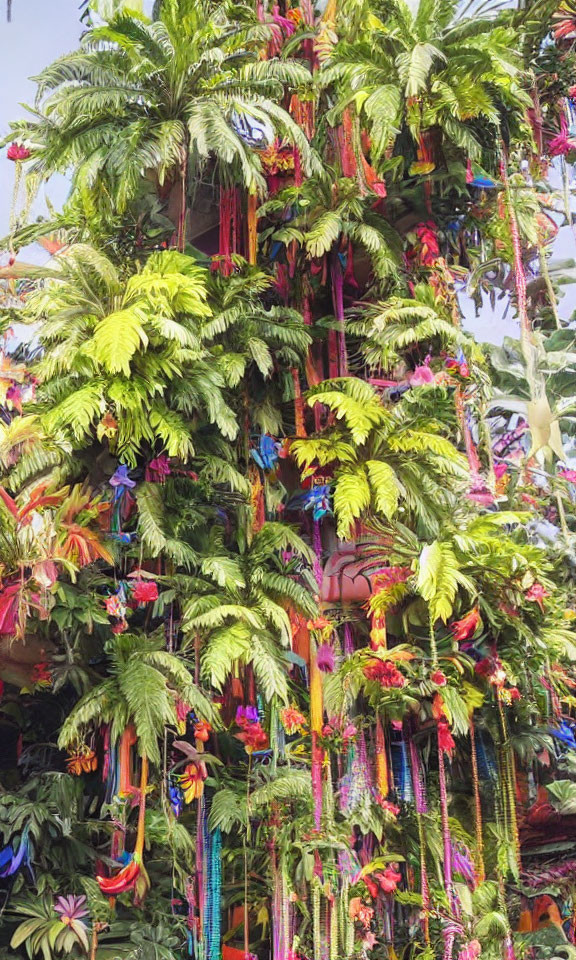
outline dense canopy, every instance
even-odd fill
[[[576,9],[570,0],[533,0],[511,5],[457,0],[278,0],[157,0],[149,17],[124,0],[83,2],[80,47],[42,70],[28,118],[13,124],[3,155],[16,173],[12,214],[0,275],[0,734],[0,955],[32,960],[353,960],[576,960],[576,329],[569,302],[575,277],[572,162],[576,160]],[[71,191],[63,208],[35,221],[28,216],[34,192],[57,171],[68,175]],[[41,243],[51,255],[43,268],[25,263],[30,243]],[[490,344],[474,339],[474,308],[490,332]]]

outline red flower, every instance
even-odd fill
[[[13,142],[9,147],[7,151],[7,158],[12,161],[18,162],[27,160],[31,155],[31,151],[24,146],[15,142]]]
[[[52,678],[48,663],[42,662],[34,665],[31,672],[30,679],[32,684],[40,686],[50,686],[52,682]]]
[[[158,598],[158,587],[156,581],[138,581],[134,584],[133,591],[133,599],[139,603],[147,603],[156,601]]]
[[[487,657],[475,664],[475,672],[487,678],[491,684],[497,687],[502,687],[506,681],[506,674],[499,659],[492,657]]]
[[[472,637],[476,630],[480,621],[479,610],[476,607],[460,620],[453,622],[450,628],[453,635],[458,642],[465,641]]]
[[[376,659],[366,665],[363,670],[364,674],[367,679],[377,681],[384,687],[389,687],[402,688],[406,683],[406,679],[391,660],[384,661]]]
[[[325,618],[320,616],[314,620],[309,620],[306,625],[309,630],[322,631],[331,627],[332,625],[331,621]]]
[[[378,884],[368,876],[363,878],[363,879],[366,886],[371,897],[375,899],[378,895],[379,891]]]
[[[237,739],[241,740],[244,744],[247,753],[252,753],[254,750],[264,748],[267,744],[268,738],[259,721],[245,726],[243,732],[235,735]]]
[[[398,883],[401,879],[401,874],[394,870],[393,866],[388,866],[383,873],[379,872],[374,874],[378,881],[382,890],[386,893],[393,893],[396,889]]]
[[[536,602],[539,606],[543,613],[543,600],[550,595],[549,593],[540,583],[536,582],[525,592],[525,598],[530,601]]]
[[[438,745],[440,750],[451,755],[455,747],[455,742],[452,736],[447,720],[440,720],[437,725],[438,737]]]
[[[152,460],[146,465],[145,472],[145,478],[146,482],[160,483],[164,483],[166,477],[171,474],[170,460],[166,454],[161,454]]]
[[[116,635],[122,634],[124,632],[128,629],[128,623],[125,619],[121,619],[114,623],[111,627],[112,632]]]
[[[445,686],[447,683],[447,679],[443,672],[438,669],[433,672],[430,676],[431,681],[438,686]]]
[[[392,817],[397,817],[400,811],[400,807],[394,804],[387,800],[383,799],[377,794],[376,799],[381,808]]]

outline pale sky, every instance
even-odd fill
[[[2,138],[7,133],[9,121],[25,115],[22,103],[33,103],[35,87],[29,78],[38,73],[55,58],[76,48],[81,30],[78,13],[79,0],[13,0],[12,22],[7,24],[5,18],[5,0],[0,0],[0,131]],[[504,305],[497,303],[495,312],[486,303],[480,317],[474,317],[471,305],[465,305],[466,324],[475,334],[478,339],[501,343],[503,335],[518,336],[518,326],[510,310],[504,318]],[[13,192],[14,166],[1,151],[0,156],[0,237],[7,233]],[[56,177],[42,189],[33,211],[36,215],[45,211],[45,195],[56,207],[61,204],[67,193],[66,179]],[[570,230],[563,228],[555,244],[554,255],[560,258],[576,257],[576,246]],[[563,299],[560,305],[561,317],[568,319],[574,308],[573,287]],[[47,256],[40,247],[25,250],[25,260],[43,263]]]

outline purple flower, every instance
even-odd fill
[[[77,920],[88,915],[88,911],[85,907],[86,899],[85,895],[78,896],[74,895],[69,895],[65,897],[60,896],[56,899],[56,903],[54,909],[60,916],[63,921],[68,921]]]
[[[255,706],[242,706],[238,706],[236,713],[236,723],[241,727],[249,724],[258,722],[259,718],[258,711]]]
[[[329,673],[333,672],[335,665],[335,657],[333,647],[327,643],[322,643],[317,650],[317,668],[323,672]]]
[[[130,478],[128,474],[128,466],[125,464],[120,464],[110,479],[109,484],[115,488],[121,487],[128,488],[134,488],[137,482]]]

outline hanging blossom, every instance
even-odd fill
[[[153,459],[146,465],[145,472],[145,482],[164,483],[167,476],[171,475],[170,458],[165,454],[161,454]]]
[[[437,722],[438,740],[438,745],[441,750],[451,756],[455,746],[455,742],[450,730],[448,719],[444,718]]]
[[[256,750],[262,749],[266,747],[268,743],[267,735],[259,721],[246,726],[242,732],[234,736],[243,742],[246,752],[250,754]]]
[[[390,865],[383,871],[379,871],[372,873],[371,877],[367,876],[363,878],[372,898],[376,898],[380,891],[390,894],[396,891],[398,883],[402,880],[401,874],[394,868],[394,865]]]
[[[476,673],[487,678],[490,684],[498,688],[502,688],[506,682],[507,676],[499,657],[486,657],[476,663],[474,668]]]
[[[333,673],[335,666],[335,657],[334,650],[331,644],[327,643],[323,643],[318,648],[316,654],[316,662],[319,670],[326,673]]]
[[[194,799],[198,799],[203,795],[204,789],[204,782],[207,776],[207,771],[205,763],[201,761],[197,763],[192,762],[186,765],[183,774],[178,777],[180,788],[182,792],[185,803],[190,804]]]
[[[238,706],[236,714],[236,722],[241,728],[242,732],[234,735],[235,737],[243,742],[247,753],[251,754],[255,750],[261,749],[267,746],[268,740],[267,735],[260,723],[257,708],[253,706],[249,705],[247,706]]]

